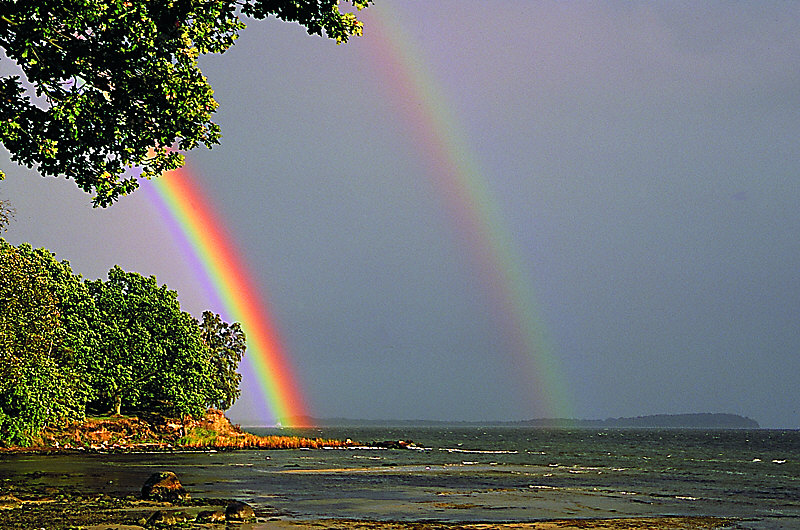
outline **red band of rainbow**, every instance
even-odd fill
[[[146,187],[155,191],[153,195],[165,221],[169,223],[185,257],[198,275],[210,298],[224,308],[224,319],[240,322],[247,339],[247,349],[244,359],[252,369],[258,381],[264,402],[275,422],[287,425],[297,418],[308,416],[308,409],[281,341],[258,286],[225,226],[201,188],[198,180],[185,167],[165,174]]]

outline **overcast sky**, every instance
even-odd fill
[[[506,2],[381,0],[366,20],[366,36],[341,47],[277,21],[252,22],[232,51],[201,63],[221,105],[216,118],[224,133],[221,146],[189,154],[189,163],[222,215],[260,280],[315,417],[477,420],[509,420],[541,417],[565,410],[583,419],[664,413],[727,412],[749,416],[767,427],[800,428],[800,68],[800,2]],[[209,302],[145,193],[140,191],[107,210],[95,210],[71,181],[42,179],[1,159],[9,177],[0,184],[0,198],[12,201],[18,213],[5,238],[50,248],[88,278],[103,277],[112,265],[154,276],[178,292],[184,308],[198,316]],[[533,307],[560,376],[536,374],[536,363],[521,363],[492,294],[492,278],[476,257],[473,235],[463,233],[409,111],[429,109],[430,101],[400,100],[385,53],[388,28],[408,38],[407,54],[438,98],[498,209],[497,221],[511,238]],[[561,389],[570,406],[554,411],[535,398],[542,376]],[[244,403],[231,410],[235,421],[259,416]]]

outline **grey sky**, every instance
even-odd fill
[[[800,3],[558,3],[407,0],[381,10],[380,18],[401,24],[453,115],[514,237],[539,310],[578,417],[599,418],[657,413],[730,412],[751,416],[764,426],[799,428],[800,329],[800,144]],[[529,398],[534,375],[520,368],[507,348],[472,253],[447,210],[436,177],[379,68],[368,16],[365,37],[342,47],[304,34],[302,29],[273,21],[253,22],[230,52],[202,63],[221,105],[222,146],[188,157],[193,170],[209,192],[263,284],[315,416],[476,420],[533,418],[549,413]],[[113,264],[155,276],[179,292],[184,308],[198,315],[208,304],[144,193],[135,193],[107,211],[95,210],[71,182],[39,179],[3,162],[10,177],[0,184],[0,197],[12,200],[19,214],[5,237],[51,248],[87,277],[102,277]],[[231,412],[235,419],[253,417],[244,402]]]

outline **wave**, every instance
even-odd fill
[[[439,448],[440,451],[445,451],[451,453],[458,453],[481,454],[518,454],[518,450],[473,450],[453,448]]]

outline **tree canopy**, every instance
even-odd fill
[[[210,361],[213,367],[213,387],[215,394],[212,398],[211,405],[222,410],[229,409],[240,395],[239,385],[243,377],[236,371],[246,349],[245,335],[239,323],[228,324],[221,319],[219,315],[207,311],[203,313],[200,325],[203,340],[210,351]]]
[[[176,292],[158,284],[155,277],[147,277],[115,267],[110,270],[106,280],[85,280],[73,273],[68,262],[58,261],[50,251],[23,244],[15,247],[0,238],[0,443],[23,443],[48,424],[93,413],[154,412],[170,415],[200,415],[209,407],[228,409],[238,397],[241,377],[236,371],[246,348],[245,336],[238,323],[227,324],[216,314],[204,312],[202,323],[180,308]]]
[[[66,177],[93,196],[94,206],[107,206],[139,185],[131,168],[140,168],[142,178],[151,178],[183,165],[183,151],[219,143],[220,129],[211,119],[217,106],[212,89],[197,65],[202,54],[222,53],[232,45],[245,26],[239,15],[260,19],[271,17],[303,25],[310,34],[324,35],[340,43],[362,33],[362,24],[352,12],[340,12],[338,0],[67,0],[38,0],[34,2],[0,0],[0,44],[7,57],[18,64],[23,74],[0,78],[0,141],[10,152],[12,161],[37,169],[43,176]],[[364,8],[373,0],[350,0],[356,9]],[[28,93],[25,86],[33,86],[35,97]]]
[[[115,267],[109,271],[107,281],[98,280],[86,282],[99,313],[98,328],[101,336],[98,350],[83,359],[82,371],[91,377],[90,386],[96,390],[94,407],[103,410],[113,409],[119,415],[124,401],[127,409],[146,410],[172,409],[191,414],[198,414],[204,412],[209,392],[208,353],[200,337],[200,330],[193,318],[181,310],[177,298],[177,293],[157,284],[155,277],[147,277]]]
[[[48,272],[41,262],[25,248],[18,249],[0,240],[0,441],[22,443],[49,422],[77,415],[81,400],[81,383],[76,373],[65,359],[63,345],[60,339],[61,313],[50,283]]]

